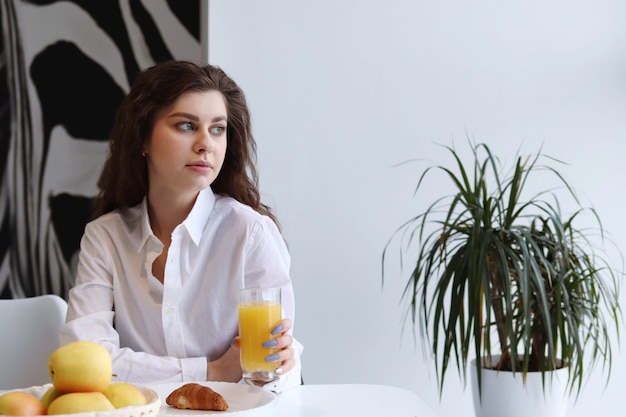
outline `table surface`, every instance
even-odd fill
[[[401,388],[383,385],[361,384],[307,384],[276,394],[276,399],[264,407],[234,413],[233,416],[260,417],[344,417],[348,416],[369,417],[438,417],[415,393]],[[175,410],[179,416],[198,417],[204,413],[179,410]],[[161,388],[153,387],[159,392],[165,389]],[[168,387],[164,391],[169,391],[172,387]]]
[[[275,402],[263,410],[259,416],[290,417],[343,417],[348,416],[371,417],[436,417],[435,413],[414,393],[408,390],[396,387],[380,385],[356,384],[323,384],[321,385],[304,385],[279,394]]]

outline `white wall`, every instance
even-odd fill
[[[464,389],[454,371],[448,374],[444,394],[439,402],[433,367],[408,329],[401,335],[401,322],[407,305],[398,303],[405,280],[392,265],[386,283],[381,288],[381,256],[384,245],[397,227],[430,202],[428,194],[414,200],[412,193],[423,164],[395,165],[409,159],[424,158],[441,164],[450,160],[437,143],[466,149],[466,134],[489,145],[500,155],[511,161],[518,148],[533,153],[543,144],[545,152],[570,164],[562,169],[583,196],[595,206],[622,251],[626,252],[625,189],[626,109],[626,3],[622,0],[571,0],[498,2],[490,0],[342,0],[293,1],[287,0],[210,0],[209,53],[211,63],[220,65],[236,79],[248,94],[258,146],[263,197],[279,214],[292,254],[292,272],[298,304],[296,335],[304,344],[304,377],[306,383],[380,383],[413,389],[442,416],[471,415],[471,389]],[[626,384],[626,355],[617,351],[610,385],[603,392],[603,375],[596,371],[570,416],[600,415],[623,406],[623,388]]]

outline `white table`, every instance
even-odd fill
[[[390,386],[361,384],[323,384],[321,385],[305,385],[289,390],[278,395],[276,401],[267,407],[259,409],[258,417],[349,417],[353,416],[364,417],[436,417],[435,413],[414,393],[408,390]]]
[[[277,394],[275,399],[263,406],[234,413],[233,415],[251,417],[349,417],[353,416],[364,417],[436,417],[435,413],[414,393],[408,390],[390,386],[365,384],[320,384],[318,385],[303,385]],[[222,412],[207,412],[171,409],[166,406],[164,400],[170,392],[180,384],[165,384],[151,387],[160,394],[163,401],[163,406],[160,413],[160,417],[212,417]],[[207,384],[233,401],[249,389],[245,384],[203,383]],[[264,397],[262,391],[256,391],[252,398],[256,402],[257,396]]]

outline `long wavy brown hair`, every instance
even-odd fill
[[[139,73],[130,90],[119,106],[109,142],[109,153],[98,181],[99,192],[94,201],[94,218],[120,207],[131,207],[141,202],[148,191],[149,185],[146,162],[143,151],[152,134],[155,115],[162,109],[171,105],[184,93],[190,91],[203,92],[214,90],[221,92],[225,99],[227,112],[227,148],[224,163],[219,174],[211,186],[213,192],[230,196],[260,213],[268,216],[280,227],[279,223],[269,207],[261,202],[258,187],[258,176],[256,168],[256,143],[251,130],[251,121],[245,95],[238,85],[219,67],[210,65],[202,66],[189,61],[168,61],[149,68]]]

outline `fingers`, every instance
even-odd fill
[[[290,319],[283,319],[272,331],[272,335],[278,335],[278,336],[263,343],[263,347],[275,349],[273,350],[279,349],[265,358],[266,362],[274,362],[279,364],[280,373],[285,373],[292,369],[295,365],[295,353],[292,347],[293,339],[287,332],[291,329],[292,323]]]
[[[279,367],[280,371],[279,374],[283,374],[293,369],[295,365],[295,361],[294,352],[293,348],[289,347],[279,352],[278,355],[279,359],[276,361],[280,363]]]
[[[277,337],[269,340],[263,343],[262,346],[266,348],[271,348],[280,349],[288,347],[293,343],[293,339],[291,335],[287,334],[282,335]]]
[[[293,342],[293,339],[291,335],[287,334],[291,327],[291,320],[287,319],[283,319],[271,332],[272,336],[279,335],[263,343],[262,346],[266,348],[283,349],[291,346]]]
[[[285,348],[284,348],[277,352],[267,356],[265,360],[269,362],[277,363],[282,372],[279,373],[285,373],[292,369],[295,365],[295,358],[294,349],[290,346]]]
[[[290,319],[284,319],[272,330],[271,335],[283,334],[289,331],[291,327],[292,323]]]

